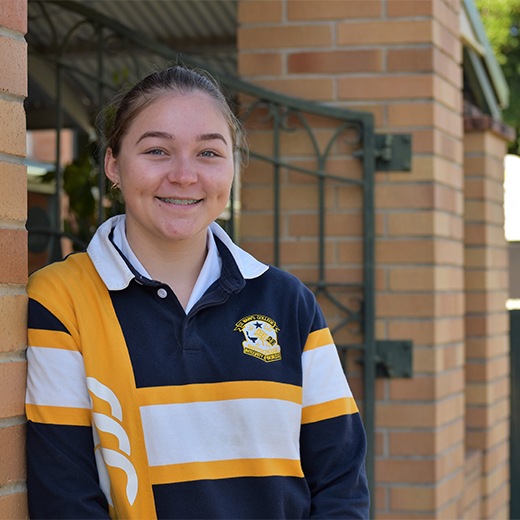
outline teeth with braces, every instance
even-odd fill
[[[194,204],[200,201],[200,199],[181,199],[163,198],[159,197],[158,196],[159,200],[169,203],[174,204],[185,205],[189,205]]]

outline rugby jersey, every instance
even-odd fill
[[[168,285],[143,277],[127,262],[110,238],[117,217],[100,226],[87,251],[72,255],[33,274],[28,284],[29,308],[28,388],[26,397],[29,511],[32,518],[229,519],[368,518],[368,492],[364,468],[366,441],[360,416],[339,362],[337,350],[313,294],[294,277],[278,269],[265,266],[236,246],[215,223],[212,227],[222,264],[221,275],[187,314]]]

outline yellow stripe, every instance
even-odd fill
[[[89,409],[79,408],[71,408],[26,404],[26,413],[28,420],[35,422],[48,424],[63,425],[86,426],[91,426],[91,414]]]
[[[197,384],[167,387],[157,387],[141,388],[137,390],[140,406],[187,403],[196,402],[207,402],[249,398],[268,399],[277,399],[302,404],[302,389],[298,386],[267,381],[238,381],[209,384]]]
[[[303,408],[302,413],[302,424],[312,423],[340,416],[353,414],[359,412],[356,404],[354,398],[348,397],[334,400],[319,404],[306,407]]]
[[[150,477],[153,485],[201,480],[212,480],[230,478],[247,477],[285,476],[304,477],[299,460],[281,459],[235,459],[221,461],[199,462],[150,467]]]
[[[304,352],[327,345],[335,343],[328,327],[320,330],[315,331],[309,334],[304,348]]]
[[[62,331],[55,331],[39,329],[28,329],[28,342],[29,346],[38,347],[47,347],[67,350],[78,351],[77,347],[71,335]]]

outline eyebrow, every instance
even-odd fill
[[[172,135],[166,132],[156,131],[149,131],[142,134],[139,138],[136,143],[137,144],[142,140],[148,138],[159,138],[172,140],[176,139]],[[197,137],[197,141],[209,141],[218,139],[222,141],[227,145],[227,142],[223,135],[219,133],[209,133],[207,134],[202,134]]]

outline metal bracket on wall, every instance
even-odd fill
[[[411,171],[412,142],[411,134],[375,134],[376,171]]]
[[[374,360],[376,365],[376,377],[381,378],[413,378],[413,342],[410,340],[375,340],[376,351]],[[362,357],[355,361],[363,365],[365,361]]]
[[[409,340],[376,340],[376,377],[395,378],[411,378],[413,375],[413,342]]]

